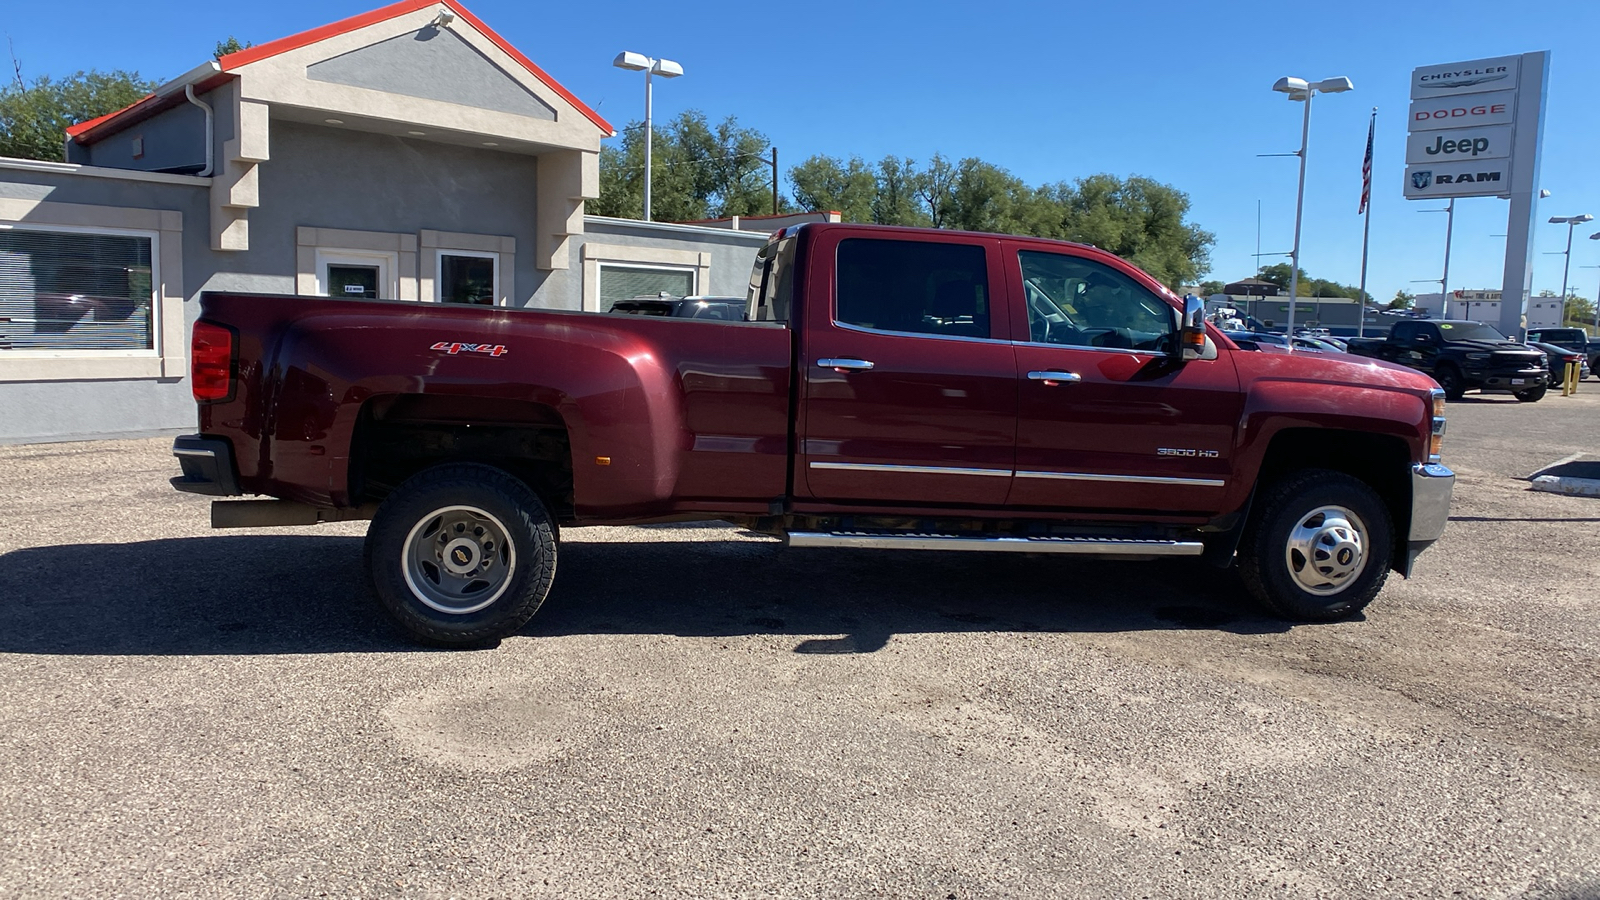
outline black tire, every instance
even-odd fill
[[[1444,365],[1434,372],[1434,379],[1445,392],[1447,400],[1454,401],[1461,399],[1467,390],[1467,386],[1464,378],[1456,367],[1452,365]]]
[[[1380,591],[1388,574],[1393,545],[1393,528],[1387,507],[1371,487],[1352,476],[1326,469],[1306,469],[1292,473],[1267,487],[1241,540],[1239,552],[1241,578],[1249,592],[1273,614],[1295,621],[1326,622],[1349,618],[1364,609]],[[1294,539],[1309,534],[1320,537],[1309,545],[1328,562],[1324,568],[1300,553],[1301,566],[1295,567],[1297,548],[1308,544]],[[1339,554],[1354,546],[1338,535],[1350,531],[1357,533],[1360,550],[1348,561]],[[1311,514],[1326,507],[1341,510],[1346,532],[1339,532],[1340,513],[1320,518]],[[1316,590],[1308,589],[1307,582],[1327,582]]]
[[[1536,388],[1514,393],[1514,398],[1520,402],[1537,402],[1545,396],[1547,392],[1547,387],[1543,386]]]
[[[545,506],[531,489],[501,469],[479,464],[448,464],[429,469],[410,478],[386,498],[374,516],[365,541],[364,564],[372,590],[385,612],[404,631],[425,644],[449,647],[485,646],[516,632],[538,611],[552,584],[557,562],[556,532]]]

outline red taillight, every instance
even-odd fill
[[[191,348],[192,393],[197,402],[226,400],[232,392],[233,332],[226,327],[199,320],[194,327]]]

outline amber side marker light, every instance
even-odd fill
[[[201,402],[212,402],[226,400],[231,396],[234,349],[234,333],[227,327],[200,320],[194,327],[191,345],[191,371],[192,393],[195,400]]]
[[[595,464],[601,466],[607,466],[611,465],[611,458],[608,456],[597,456],[595,459]]]
[[[1432,414],[1428,462],[1434,464],[1440,463],[1442,459],[1442,444],[1446,429],[1446,419],[1445,415],[1446,399],[1442,390],[1435,389],[1432,394]]]

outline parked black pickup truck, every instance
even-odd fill
[[[1349,339],[1348,353],[1390,361],[1431,374],[1451,400],[1458,399],[1469,389],[1512,393],[1518,401],[1535,402],[1543,397],[1550,382],[1545,355],[1540,351],[1510,340],[1493,327],[1480,322],[1460,320],[1410,320],[1396,323],[1386,339]]]

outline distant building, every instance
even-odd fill
[[[194,427],[196,412],[189,385],[189,336],[203,290],[235,291],[604,312],[616,300],[646,293],[742,295],[771,222],[754,231],[586,216],[585,202],[599,195],[598,155],[612,126],[462,6],[459,0],[403,0],[378,10],[207,61],[123,110],[69,127],[64,162],[0,159],[0,443],[146,433]]]

